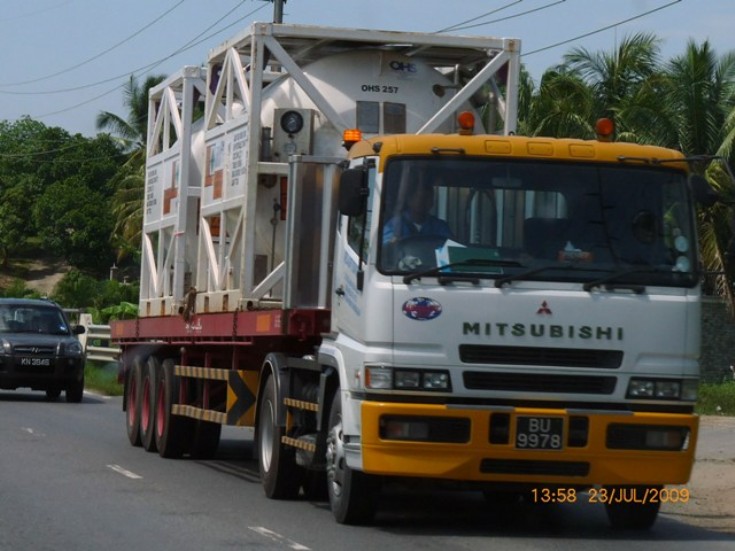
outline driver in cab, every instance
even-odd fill
[[[451,237],[451,232],[447,222],[430,213],[434,205],[434,188],[429,182],[416,182],[408,191],[405,202],[405,206],[398,215],[390,219],[385,225],[383,231],[383,243],[392,243],[412,236],[427,236],[447,239]]]

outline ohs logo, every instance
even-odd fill
[[[402,72],[411,73],[417,73],[417,67],[414,63],[398,61],[399,60],[392,60],[389,65],[393,70]]]

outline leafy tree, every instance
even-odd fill
[[[45,248],[54,256],[61,256],[70,264],[93,270],[99,269],[89,258],[89,254],[97,255],[98,259],[111,258],[112,247],[108,241],[110,235],[90,237],[105,224],[99,221],[82,232],[85,218],[93,216],[89,203],[91,198],[103,207],[95,207],[98,217],[110,219],[106,205],[113,194],[109,182],[118,169],[122,160],[120,147],[108,136],[102,135],[92,139],[77,134],[73,136],[59,127],[49,127],[26,117],[11,123],[6,121],[0,122],[0,237],[0,261],[7,265],[12,256],[20,253],[28,241],[36,241],[39,236]],[[84,247],[81,238],[92,244],[92,249],[88,255],[79,255]],[[64,233],[54,234],[57,229]],[[82,214],[79,209],[88,211]]]
[[[29,236],[29,227],[27,214],[31,209],[33,202],[33,194],[29,191],[38,186],[34,175],[20,175],[13,186],[4,186],[0,192],[0,262],[4,268],[8,267],[10,258],[23,250]]]
[[[43,246],[48,250],[59,252],[71,265],[91,274],[101,275],[106,274],[114,260],[114,253],[109,245],[112,223],[107,198],[100,192],[94,191],[75,177],[50,185],[33,207],[33,218],[39,231]]]
[[[94,300],[99,288],[100,283],[95,278],[76,269],[70,269],[56,285],[50,297],[63,306],[71,308],[85,308],[94,306]]]

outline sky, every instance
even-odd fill
[[[59,126],[73,134],[96,135],[95,118],[103,110],[125,117],[127,113],[121,89],[132,74],[142,82],[148,74],[168,75],[187,65],[205,65],[209,51],[255,23],[273,21],[273,2],[259,0],[0,0],[0,120],[14,121],[26,115],[49,126]],[[522,61],[536,81],[549,68],[559,63],[572,48],[612,52],[622,39],[638,32],[651,32],[661,39],[661,56],[664,61],[684,53],[688,41],[709,42],[719,56],[735,50],[735,0],[286,0],[283,23],[338,27],[491,36],[521,39]]]

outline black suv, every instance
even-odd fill
[[[64,389],[67,402],[81,402],[83,396],[85,355],[81,344],[76,336],[86,331],[83,326],[71,326],[63,310],[55,302],[39,299],[0,299],[0,389],[16,389],[22,387],[29,387],[34,390],[45,390],[48,399],[56,400]]]

